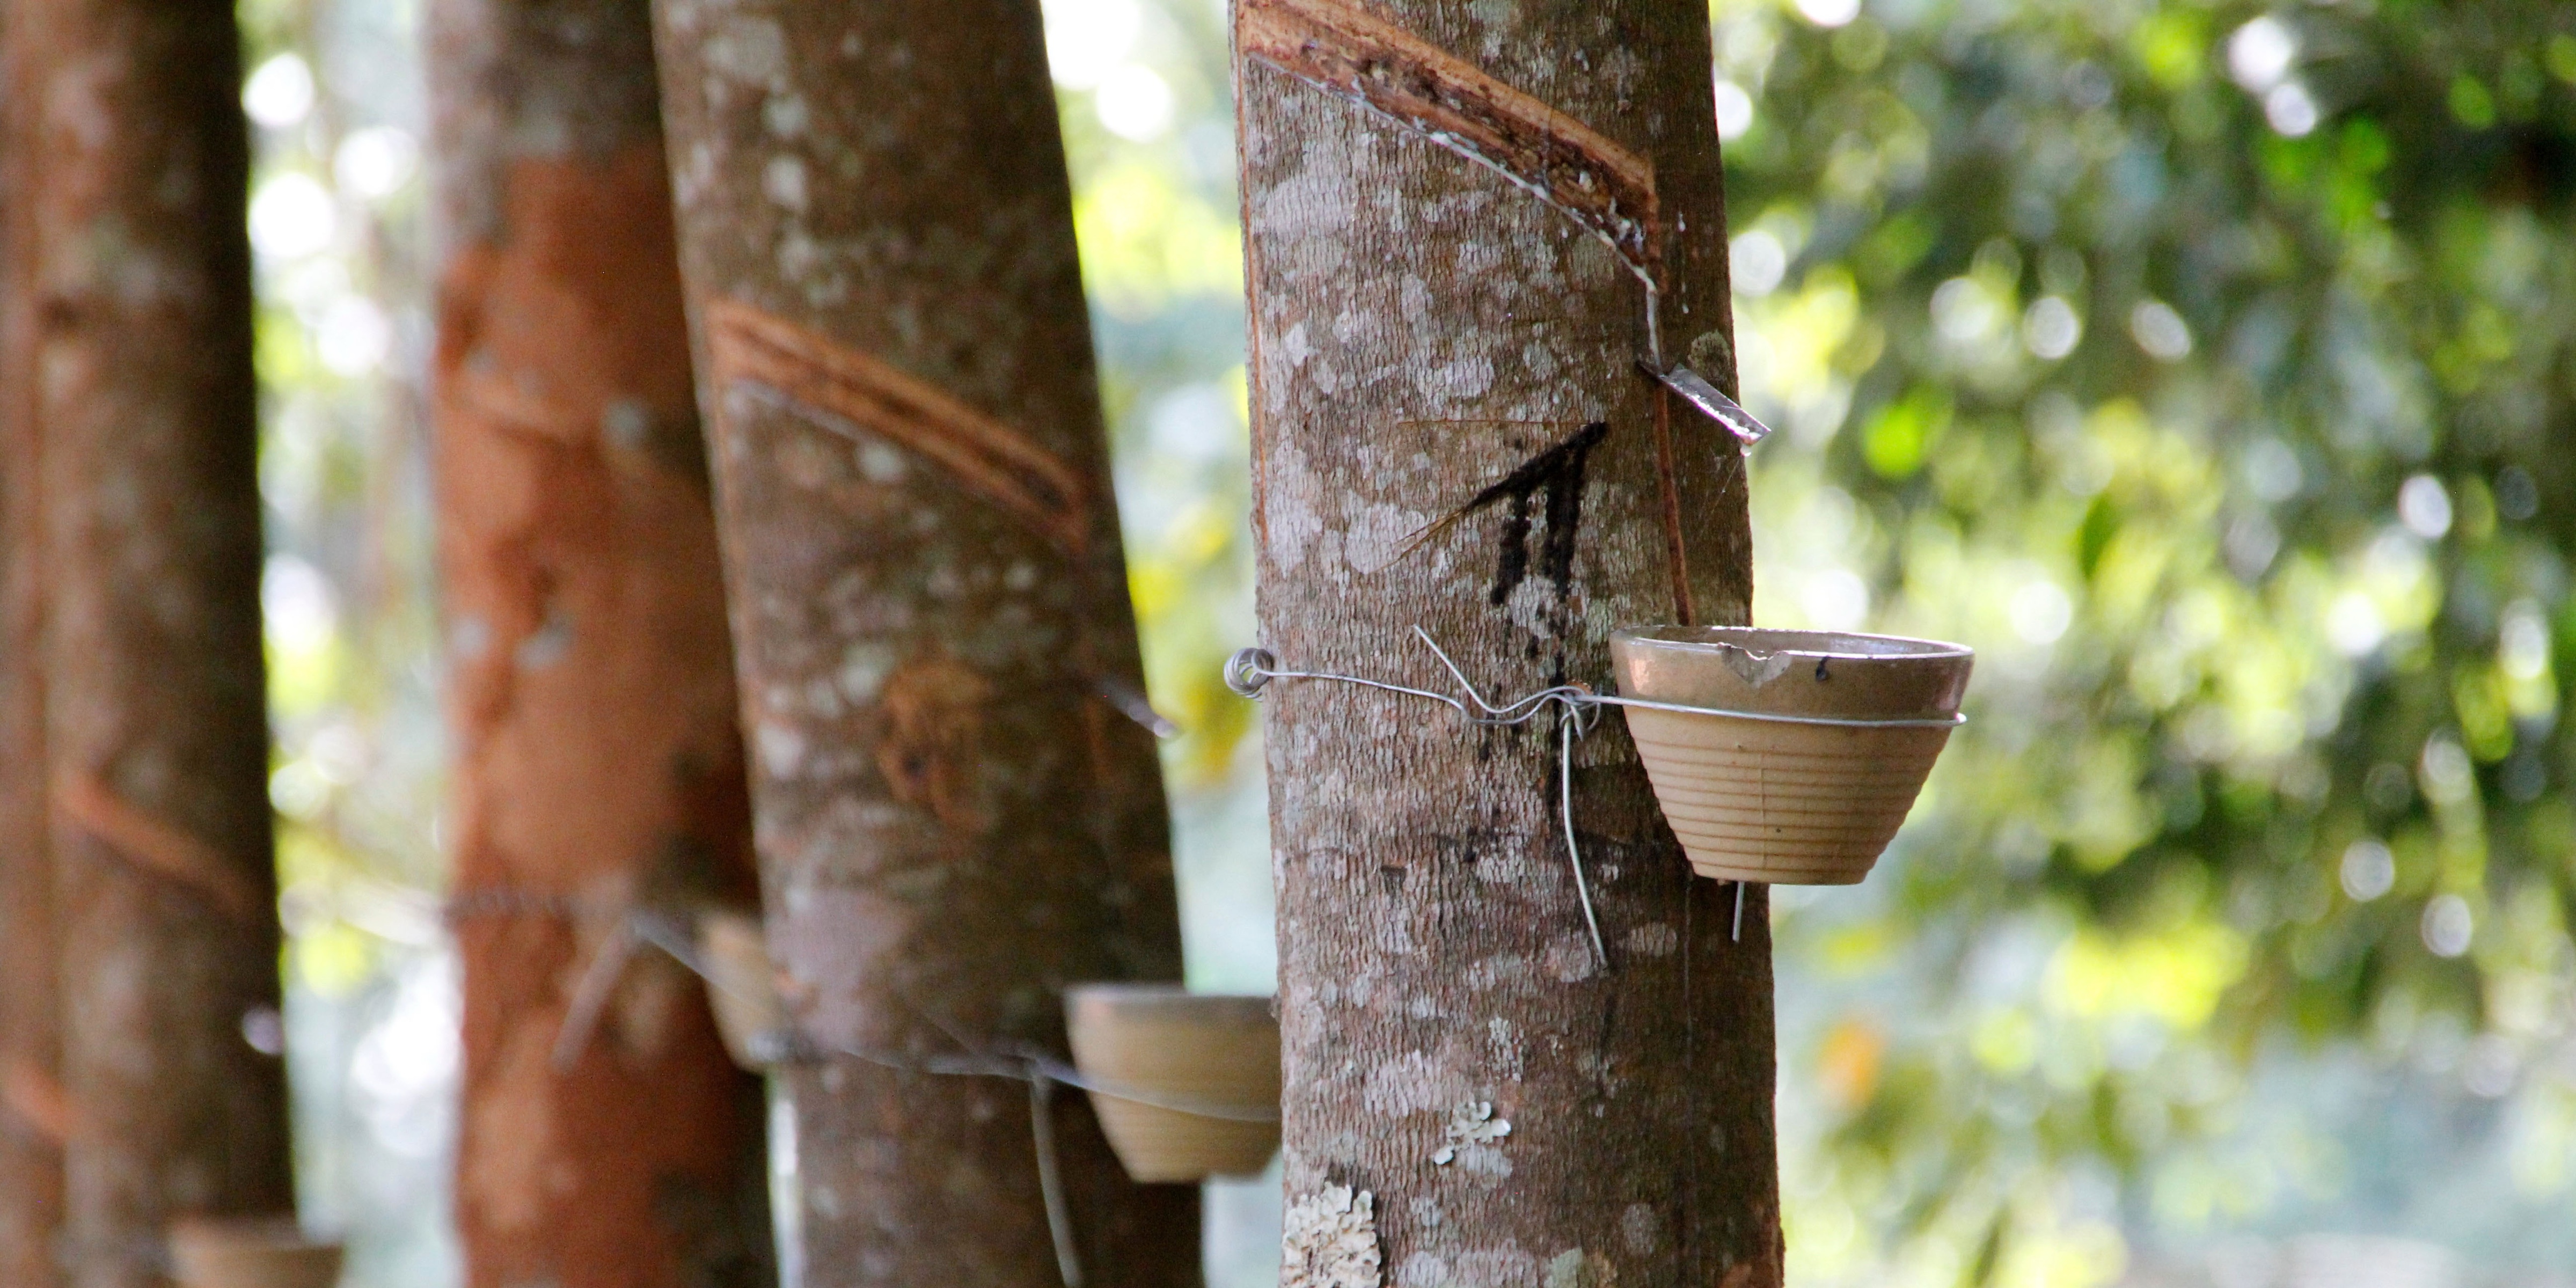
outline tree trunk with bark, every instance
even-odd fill
[[[1063,1050],[1061,986],[1082,980],[1179,978],[1178,928],[1156,756],[1149,734],[1120,714],[1141,688],[1052,92],[1034,0],[660,0],[657,16],[684,270],[700,345],[701,400],[710,418],[772,948],[804,1024],[822,1044],[895,1058]],[[785,1073],[776,1084],[801,1169],[781,1238],[807,1283],[1057,1284],[1025,1089],[1002,1078],[929,1075],[842,1056]],[[1056,1096],[1050,1120],[1085,1280],[1140,1288],[1197,1282],[1197,1193],[1128,1182],[1080,1096]]]
[[[0,1284],[49,1288],[60,1281],[53,1254],[62,1219],[62,1147],[67,1133],[59,1077],[59,1026],[44,729],[41,491],[38,484],[34,370],[35,280],[27,204],[41,177],[21,139],[31,138],[28,96],[8,92],[33,72],[16,58],[20,45],[5,15],[0,15]]]
[[[1447,692],[1457,686],[1410,630],[1423,627],[1490,697],[1608,679],[1607,634],[1626,624],[1745,621],[1751,582],[1742,457],[1728,433],[1658,391],[1637,360],[1660,351],[1733,388],[1727,250],[1705,5],[1689,0],[1485,7],[1403,0],[1236,0],[1235,33],[1252,322],[1256,523],[1262,640],[1285,668],[1343,673]],[[1563,839],[1555,713],[1516,728],[1475,728],[1438,703],[1324,681],[1275,681],[1264,694],[1280,916],[1290,1286],[1376,1283],[1332,1257],[1376,1253],[1391,1284],[1776,1285],[1780,1280],[1767,904],[1752,890],[1733,940],[1734,889],[1691,876],[1615,713],[1575,743],[1571,812],[1609,960],[1597,962]]]
[[[757,900],[720,566],[695,405],[657,105],[648,0],[437,0],[429,15],[442,248],[434,399],[440,533],[457,755],[453,909],[465,972],[464,1086],[457,1207],[471,1285],[549,1284],[565,1288],[716,1288],[770,1280],[759,1082],[729,1063],[696,980],[628,933],[632,914],[670,917],[683,930],[701,907]]]
[[[9,150],[15,166],[12,252],[32,293],[24,368],[37,377],[14,431],[11,467],[37,470],[45,761],[60,997],[57,1119],[64,1133],[64,1224],[57,1245],[65,1282],[83,1288],[160,1284],[164,1228],[179,1215],[292,1212],[283,1070],[277,1056],[278,956],[259,604],[261,565],[249,252],[243,222],[249,150],[239,99],[238,37],[229,0],[92,0],[7,7]]]

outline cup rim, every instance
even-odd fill
[[[1713,653],[1730,649],[1764,658],[1781,655],[1850,661],[1942,661],[1974,658],[1974,650],[1968,646],[1925,638],[1857,632],[1739,626],[1691,626],[1659,624],[1618,629],[1611,638],[1648,648],[1697,653]]]
[[[232,1250],[271,1252],[318,1252],[342,1250],[343,1242],[335,1238],[318,1237],[304,1229],[297,1218],[289,1214],[250,1216],[190,1215],[172,1221],[167,1232],[171,1243]]]
[[[1071,984],[1065,987],[1066,998],[1099,997],[1120,1000],[1256,1001],[1269,1003],[1275,995],[1267,994],[1193,991],[1185,983],[1166,981],[1097,981]]]

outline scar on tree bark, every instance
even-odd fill
[[[60,815],[136,867],[188,889],[225,918],[243,924],[254,923],[264,910],[265,900],[251,884],[240,876],[215,847],[153,816],[119,797],[95,776],[68,771],[55,776],[53,802]]]
[[[1651,286],[1657,257],[1657,199],[1652,163],[1550,105],[1487,74],[1474,64],[1344,0],[1243,0],[1236,8],[1236,38],[1242,52],[1329,93],[1349,98],[1506,177],[1603,239]]]
[[[842,433],[851,428],[880,436],[944,467],[956,480],[1021,520],[1069,556],[1080,557],[1089,548],[1091,515],[1087,490],[1078,471],[1009,426],[894,366],[743,302],[726,300],[709,304],[706,318],[715,387],[747,385],[777,397],[807,421]]]

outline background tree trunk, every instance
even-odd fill
[[[92,0],[8,6],[4,40],[11,54],[9,152],[33,170],[13,192],[33,285],[32,420],[18,429],[40,473],[46,754],[57,914],[66,1201],[62,1248],[67,1282],[85,1288],[157,1284],[163,1228],[178,1214],[291,1212],[284,1077],[275,1050],[278,967],[259,605],[261,564],[249,256],[243,218],[249,158],[230,0]]]
[[[1408,630],[1424,626],[1490,695],[1608,679],[1607,633],[1624,624],[1745,621],[1751,589],[1741,456],[1725,431],[1661,397],[1633,363],[1648,348],[1643,291],[1625,258],[1662,280],[1663,345],[1732,388],[1727,253],[1705,5],[1687,0],[1484,7],[1413,0],[1237,0],[1236,41],[1253,340],[1255,504],[1262,638],[1286,666],[1455,688]],[[1266,731],[1280,913],[1290,1285],[1317,1284],[1298,1264],[1331,1223],[1294,1203],[1335,1184],[1370,1193],[1389,1283],[1774,1285],[1780,1282],[1767,905],[1751,891],[1740,942],[1729,941],[1733,890],[1690,875],[1615,714],[1577,745],[1573,810],[1613,968],[1597,969],[1559,830],[1555,720],[1477,731],[1435,704],[1333,684],[1284,682],[1269,689]]]
[[[36,291],[28,204],[39,180],[33,156],[19,141],[33,138],[30,95],[12,92],[30,73],[16,57],[22,44],[6,14],[0,14],[0,1283],[27,1288],[50,1288],[59,1281],[53,1250],[62,1220],[63,1095],[59,1081],[59,1023],[44,731],[41,491],[37,485],[39,445],[35,422],[34,339]]]
[[[465,1071],[457,1211],[472,1284],[615,1288],[695,1288],[769,1280],[759,1083],[728,1063],[697,981],[660,952],[634,952],[617,931],[627,912],[757,899],[720,568],[693,395],[653,71],[648,0],[438,0],[429,24],[443,253],[434,403],[441,558],[452,652],[451,716],[457,739],[455,905],[465,973]],[[594,968],[616,988],[567,1067],[553,1055],[581,981]]]
[[[810,1030],[830,1044],[921,1053],[1028,1044],[1062,1052],[1061,985],[1075,980],[1179,978],[1178,932],[1162,795],[1152,740],[1103,695],[1137,692],[1139,677],[1052,91],[1033,0],[661,0],[657,13],[685,278],[701,343],[701,400],[710,418],[772,946]],[[1023,1088],[995,1078],[926,1077],[838,1059],[778,1079],[802,1170],[797,1203],[779,1216],[808,1283],[1055,1284]],[[1197,1192],[1128,1183],[1078,1095],[1055,1100],[1061,1158],[1089,1283],[1140,1288],[1198,1280]]]

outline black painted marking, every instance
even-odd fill
[[[1511,503],[1504,526],[1491,602],[1501,606],[1533,570],[1553,583],[1560,601],[1569,593],[1585,475],[1590,451],[1607,436],[1607,422],[1595,421],[1522,463],[1502,479],[1487,487],[1451,516],[1453,520],[1505,501]],[[1545,528],[1534,558],[1529,538],[1533,519],[1532,502],[1543,495]]]

